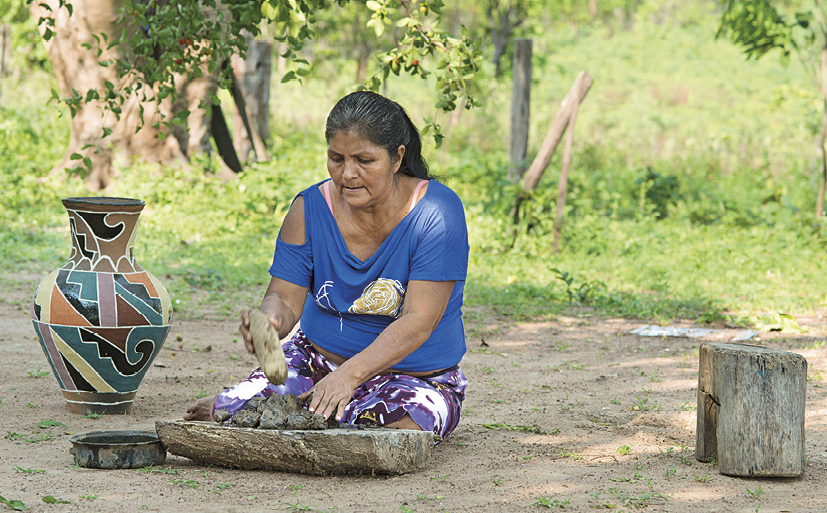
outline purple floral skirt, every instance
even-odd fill
[[[382,426],[398,421],[406,414],[425,431],[431,431],[444,439],[455,429],[459,421],[462,403],[468,383],[460,368],[456,366],[427,376],[416,377],[396,372],[377,375],[356,388],[341,420],[342,423]],[[259,367],[237,386],[225,390],[217,396],[213,410],[225,408],[233,415],[253,397],[289,394],[299,395],[309,390],[327,374],[336,370],[338,366],[328,360],[314,348],[302,331],[298,330],[296,334],[282,346],[288,366],[288,378],[283,385],[271,385]]]

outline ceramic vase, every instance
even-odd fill
[[[34,329],[71,412],[77,414],[130,413],[137,388],[161,348],[169,330],[172,310],[169,294],[158,280],[138,264],[133,253],[137,220],[145,204],[142,200],[120,198],[92,197],[63,199],[63,204],[68,211],[73,247],[71,257],[65,265],[46,276],[36,288],[31,311]]]

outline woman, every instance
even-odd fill
[[[269,316],[280,337],[286,337],[300,320],[300,329],[283,347],[288,365],[288,379],[282,386],[269,383],[259,368],[238,386],[188,408],[185,420],[208,420],[215,409],[224,408],[235,414],[252,396],[292,393],[309,402],[308,410],[340,422],[428,430],[444,438],[457,426],[467,381],[458,365],[466,350],[461,312],[468,257],[467,231],[462,204],[453,191],[428,177],[419,134],[404,110],[396,103],[373,92],[359,91],[340,100],[329,114],[325,131],[330,179],[302,191],[293,202],[281,228],[270,273],[272,278],[260,307]],[[248,351],[253,352],[248,313],[244,311],[240,329]]]

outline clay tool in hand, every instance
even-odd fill
[[[269,316],[256,307],[249,312],[250,330],[255,351],[262,370],[269,381],[275,385],[281,385],[287,380],[288,372],[286,360],[280,344],[279,336],[271,321]]]

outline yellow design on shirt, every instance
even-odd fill
[[[357,299],[348,311],[355,314],[365,314],[384,315],[394,317],[401,315],[402,305],[405,291],[400,282],[390,279],[380,278],[369,284],[364,290],[361,297]]]

